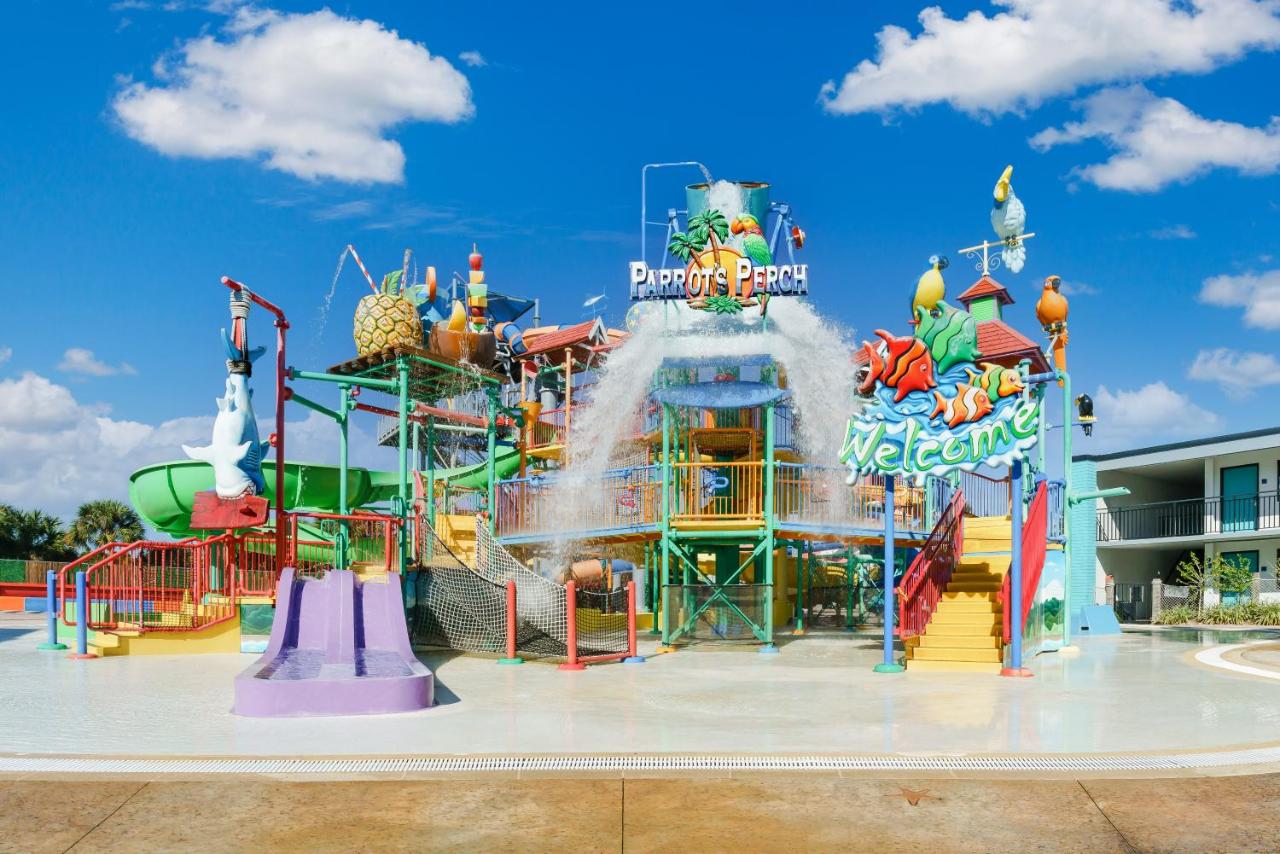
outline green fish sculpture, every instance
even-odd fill
[[[941,299],[932,311],[922,306],[916,308],[917,328],[914,336],[924,342],[933,358],[938,375],[944,373],[957,364],[976,361],[980,356],[978,348],[976,323],[969,313],[951,306]]]

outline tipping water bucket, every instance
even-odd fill
[[[741,194],[741,211],[751,214],[763,228],[769,208],[770,185],[765,182],[730,182]],[[689,217],[695,216],[708,208],[713,185],[703,182],[686,186],[686,198]],[[729,217],[735,211],[721,211]]]

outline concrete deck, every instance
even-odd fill
[[[758,656],[752,647],[704,647],[654,657],[644,665],[609,664],[570,674],[542,662],[503,668],[490,659],[447,653],[422,656],[438,677],[437,707],[423,712],[365,718],[251,719],[230,715],[233,676],[255,659],[250,655],[116,657],[73,662],[60,653],[37,652],[39,620],[8,615],[0,619],[0,684],[6,685],[6,702],[0,705],[0,754],[152,756],[371,756],[570,753],[864,753],[869,754],[1080,753],[1183,750],[1275,743],[1280,739],[1280,684],[1202,665],[1191,654],[1219,643],[1280,636],[1274,632],[1246,634],[1157,631],[1083,640],[1079,657],[1039,656],[1031,661],[1036,679],[1012,680],[982,675],[916,673],[876,674],[877,642],[873,637],[812,634],[784,644],[778,656]]]

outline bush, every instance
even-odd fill
[[[1176,625],[1194,622],[1196,615],[1195,610],[1189,606],[1183,605],[1163,610],[1155,621],[1159,625]]]
[[[1217,605],[1206,609],[1197,617],[1195,610],[1189,606],[1179,606],[1162,611],[1156,622],[1162,625],[1173,625],[1193,623],[1208,625],[1241,625],[1280,626],[1280,603],[1244,602],[1226,605]]]

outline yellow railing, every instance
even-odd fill
[[[747,462],[696,462],[676,463],[672,466],[673,480],[671,495],[671,519],[682,521],[727,521],[763,519],[763,463],[759,461]]]

